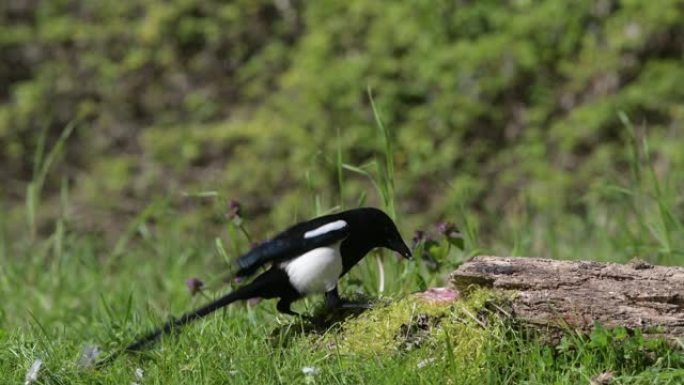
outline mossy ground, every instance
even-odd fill
[[[486,298],[492,297],[490,292],[479,292],[465,300],[452,302],[440,301],[431,301],[415,296],[409,296],[387,305],[377,307],[343,323],[338,330],[327,337],[325,342],[335,345],[341,354],[364,354],[371,355],[403,352],[419,347],[448,335],[460,341],[479,340],[490,333],[496,333],[495,327],[487,330],[473,326],[479,322],[472,318],[474,314],[478,314]]]
[[[414,295],[403,298],[386,306],[373,309],[345,322],[332,332],[325,335],[317,344],[332,347],[341,355],[366,357],[370,359],[379,356],[408,360],[409,366],[419,370],[431,365],[445,365],[460,369],[458,376],[462,380],[470,378],[474,379],[485,374],[487,357],[486,352],[490,343],[500,337],[502,323],[495,317],[489,317],[479,320],[477,315],[481,314],[486,302],[496,300],[494,293],[487,291],[477,291],[464,300],[452,301],[433,301]]]

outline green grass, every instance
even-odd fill
[[[369,352],[353,346],[364,343],[363,338],[376,338],[372,328],[386,328],[383,308],[368,315],[373,322],[354,327],[351,335],[340,334],[336,328],[313,334],[294,333],[304,325],[289,317],[278,315],[271,301],[253,305],[237,304],[186,328],[176,336],[167,338],[138,356],[124,356],[103,370],[82,369],[77,364],[81,352],[87,345],[96,345],[108,353],[152,327],[205,301],[201,296],[191,297],[184,284],[185,279],[196,275],[212,285],[207,295],[214,296],[229,289],[218,284],[227,267],[226,261],[216,249],[215,242],[198,235],[183,236],[170,230],[160,232],[152,230],[127,246],[125,252],[112,256],[95,240],[67,232],[58,240],[56,236],[31,245],[3,242],[0,276],[0,363],[1,383],[21,384],[27,371],[36,358],[44,361],[39,377],[40,383],[55,384],[132,383],[136,367],[144,370],[143,383],[245,383],[394,384],[398,383],[511,384],[568,384],[585,383],[599,373],[611,371],[619,384],[677,384],[684,380],[684,365],[679,348],[607,331],[589,336],[570,335],[559,346],[552,346],[510,325],[494,325],[486,332],[478,325],[458,317],[448,317],[423,346],[408,352],[388,351]],[[402,262],[388,257],[385,262],[388,285],[385,290],[396,300],[415,290],[440,283],[440,274],[430,273],[420,261]],[[341,285],[349,296],[359,291],[377,296],[376,264],[369,258]],[[297,303],[297,311],[313,312],[321,302],[319,297]],[[345,336],[352,338],[351,344],[337,346],[329,343]],[[452,250],[450,258],[459,259],[466,257],[465,252]],[[316,367],[316,374],[307,376],[302,373],[304,367]],[[442,252],[447,247],[442,240],[435,248]],[[533,236],[523,233],[522,238]]]
[[[497,214],[462,206],[455,221],[461,227],[464,247],[423,223],[435,239],[419,243],[414,260],[405,262],[383,254],[366,258],[340,285],[346,295],[363,294],[390,300],[390,307],[373,310],[354,320],[312,333],[304,333],[306,325],[288,316],[278,315],[273,302],[234,305],[188,327],[139,354],[123,356],[101,371],[78,366],[79,358],[86,346],[98,346],[105,354],[123,346],[141,333],[230,289],[222,280],[230,269],[230,260],[267,234],[252,234],[249,221],[237,216],[223,221],[225,228],[217,238],[199,228],[190,234],[167,199],[151,203],[112,245],[106,244],[98,236],[71,231],[68,187],[65,183],[61,192],[63,213],[48,236],[34,237],[40,188],[30,187],[26,224],[0,222],[0,383],[23,384],[28,369],[38,359],[43,361],[36,383],[51,384],[176,384],[262,383],[379,384],[417,383],[455,384],[586,384],[600,373],[609,373],[616,384],[678,384],[684,382],[684,361],[681,344],[643,339],[639,333],[597,328],[589,337],[569,331],[558,344],[551,344],[517,326],[491,318],[486,329],[465,315],[459,305],[443,310],[441,321],[418,347],[408,350],[393,345],[397,326],[411,321],[420,307],[407,307],[409,293],[446,283],[446,274],[468,257],[476,254],[535,255],[625,262],[635,256],[657,263],[682,264],[684,253],[680,174],[658,176],[646,142],[638,140],[628,119],[622,116],[633,151],[631,183],[623,184],[608,181],[581,198],[588,212],[529,212],[521,201],[519,214],[500,218],[496,228],[481,229],[482,216],[496,218]],[[337,158],[339,190],[344,190],[344,172],[360,173],[372,180],[387,211],[400,210],[393,192],[392,133],[382,124],[378,112],[374,109],[385,149],[373,167],[346,165],[339,152]],[[184,280],[196,276],[209,284],[203,295],[190,296]],[[299,301],[294,310],[310,314],[320,307],[321,297]],[[399,225],[407,241],[415,230],[412,217],[400,216]],[[197,193],[196,199],[211,199],[225,209],[226,199],[216,192]],[[10,227],[27,225],[30,233],[25,239],[10,239]],[[325,212],[322,198],[314,193],[315,212]],[[142,380],[135,378],[137,368],[144,370]],[[303,368],[315,368],[312,375],[303,374]],[[55,158],[58,150],[51,150],[49,159]],[[436,266],[422,259],[427,254]],[[47,171],[36,174],[42,179]]]
[[[113,263],[103,264],[96,246],[86,238],[66,237],[61,256],[54,255],[52,249],[45,254],[27,253],[13,256],[11,264],[4,254],[0,291],[3,302],[0,320],[0,382],[10,384],[22,383],[27,370],[36,358],[44,361],[39,377],[40,383],[55,384],[132,383],[136,367],[144,369],[144,384],[203,383],[245,383],[395,384],[399,383],[510,384],[565,384],[588,383],[588,379],[604,371],[612,371],[619,383],[640,384],[677,384],[684,380],[684,363],[679,351],[660,342],[651,342],[620,332],[600,331],[589,336],[570,335],[558,346],[549,345],[513,326],[494,322],[486,330],[459,313],[457,308],[445,310],[446,316],[424,345],[409,351],[368,349],[363,337],[377,343],[378,335],[393,336],[385,328],[402,323],[387,315],[398,314],[410,321],[409,311],[379,308],[350,322],[347,333],[340,332],[337,327],[314,334],[297,333],[304,325],[289,317],[277,315],[272,301],[254,305],[238,304],[196,323],[138,355],[121,357],[110,366],[98,371],[77,366],[81,351],[90,344],[109,352],[163,321],[171,314],[178,314],[206,300],[198,296],[192,299],[183,282],[189,276],[198,276],[208,281],[217,280],[226,264],[206,242],[192,242],[174,237],[154,238],[132,246]],[[405,279],[402,289],[392,292],[397,299],[418,286],[418,279]],[[314,312],[319,302],[318,298],[298,303],[297,311]],[[301,372],[304,367],[316,367],[316,375],[307,376]],[[419,369],[420,362],[430,362]]]

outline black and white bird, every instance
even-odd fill
[[[360,208],[323,216],[294,225],[267,241],[257,246],[237,259],[237,277],[248,277],[265,265],[270,264],[270,268],[257,277],[250,283],[200,308],[169,322],[126,347],[124,351],[135,351],[173,329],[209,314],[236,301],[257,298],[271,299],[278,298],[277,311],[292,315],[298,315],[291,310],[291,303],[309,294],[325,294],[326,305],[330,310],[347,305],[338,292],[338,281],[372,249],[382,247],[392,250],[407,258],[411,258],[411,251],[405,243],[392,219],[381,210],[374,208]]]

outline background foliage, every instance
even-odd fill
[[[76,226],[116,233],[156,197],[170,197],[183,202],[182,193],[209,190],[243,201],[253,216],[267,215],[278,223],[292,222],[292,214],[313,215],[303,192],[314,192],[326,207],[339,203],[354,205],[361,193],[371,191],[368,178],[345,171],[345,189],[338,188],[337,151],[345,163],[373,170],[372,161],[383,148],[369,104],[368,87],[373,91],[381,118],[393,135],[398,211],[421,223],[471,210],[481,215],[483,233],[491,232],[501,216],[530,213],[541,220],[553,213],[587,214],[586,196],[608,183],[627,184],[630,158],[629,134],[617,116],[621,110],[637,125],[637,136],[648,138],[657,174],[662,177],[680,168],[684,161],[682,123],[684,119],[683,12],[680,1],[555,1],[365,1],[304,3],[297,1],[55,1],[5,1],[0,14],[0,155],[3,198],[11,208],[23,200],[27,183],[33,179],[37,152],[52,146],[69,122],[79,122],[44,185],[43,198],[56,198],[64,177],[71,192]],[[47,204],[39,215],[55,217]],[[202,215],[192,225],[207,221]],[[371,193],[368,201],[379,203]]]

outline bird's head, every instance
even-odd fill
[[[363,236],[372,241],[374,247],[385,247],[398,253],[405,258],[410,258],[412,254],[410,249],[406,244],[402,238],[397,227],[391,218],[381,210],[374,208],[364,208],[360,209],[356,209],[357,214],[356,218],[364,232]]]

